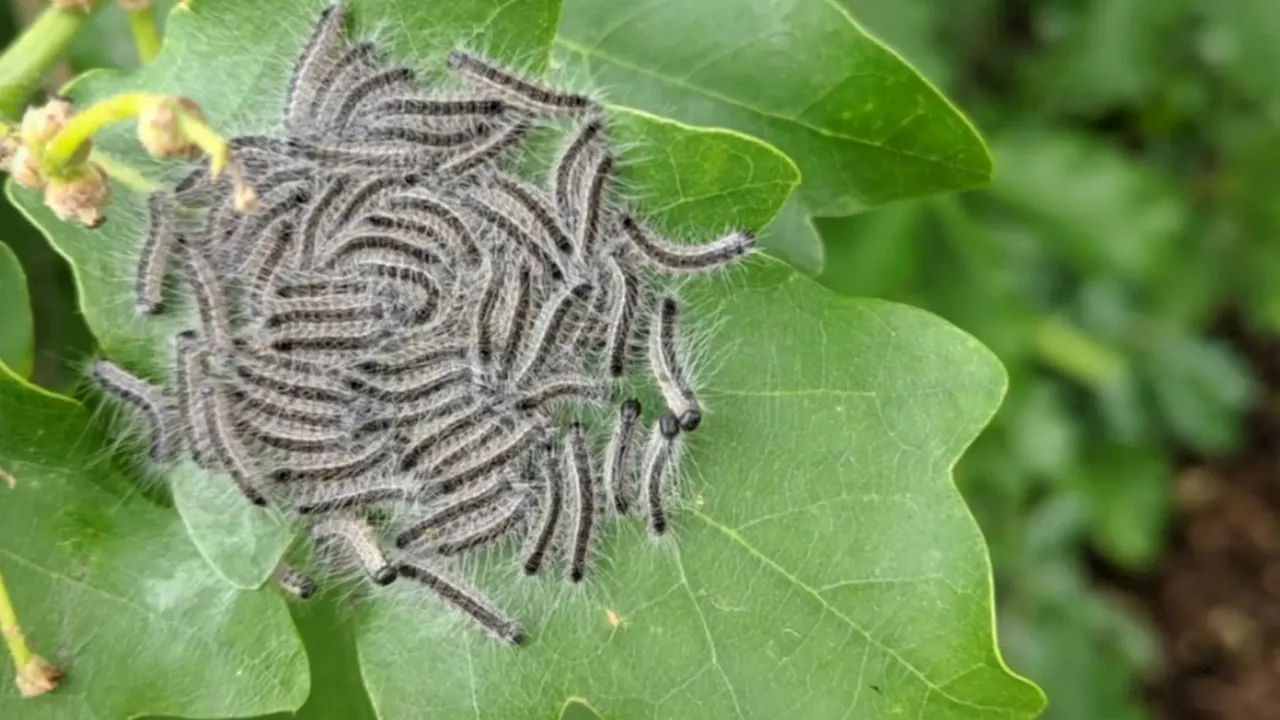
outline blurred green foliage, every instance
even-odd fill
[[[1012,665],[1039,682],[1054,701],[1046,717],[1057,720],[1145,718],[1133,684],[1156,660],[1158,645],[1148,629],[1091,585],[1085,557],[1090,550],[1124,571],[1144,572],[1159,558],[1169,518],[1175,448],[1213,456],[1233,450],[1256,389],[1243,359],[1210,331],[1228,307],[1256,330],[1280,332],[1280,192],[1275,185],[1280,149],[1280,1],[1256,0],[838,0],[863,24],[895,48],[967,110],[991,139],[997,163],[996,182],[985,192],[900,204],[858,216],[815,219],[827,253],[821,282],[842,293],[898,300],[930,309],[975,334],[1002,358],[1011,376],[1011,391],[999,416],[958,467],[958,478],[987,535],[996,568],[1002,638]],[[38,351],[35,379],[55,388],[69,381],[66,366],[91,343],[72,305],[66,266],[21,222],[5,216],[10,241],[33,279]],[[71,59],[77,71],[99,66],[132,67],[138,62],[122,20],[113,7],[76,44]]]
[[[957,475],[990,541],[997,575],[1002,638],[1013,666],[1031,675],[1052,699],[1048,719],[1145,718],[1134,684],[1157,659],[1158,645],[1148,629],[1091,585],[1085,557],[1092,551],[1122,571],[1142,573],[1158,560],[1168,528],[1176,449],[1212,456],[1233,450],[1256,389],[1243,358],[1210,332],[1226,310],[1236,312],[1256,331],[1280,331],[1280,204],[1275,183],[1280,149],[1280,3],[1268,0],[840,0],[852,13],[944,88],[990,137],[996,158],[996,182],[985,192],[891,207],[871,214],[817,221],[828,255],[822,282],[841,292],[897,299],[933,310],[975,334],[1005,361],[1012,379],[1010,395],[995,422],[962,462]]]

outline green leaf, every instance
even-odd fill
[[[69,673],[62,687],[37,701],[17,697],[11,663],[0,663],[0,717],[96,720],[163,712],[198,717],[240,716],[300,707],[308,691],[305,656],[277,590],[237,591],[212,574],[175,516],[147,502],[104,455],[105,442],[84,408],[77,403],[29,386],[0,366],[0,467],[15,479],[12,488],[0,481],[0,565],[26,633],[37,651]]]
[[[532,643],[517,650],[496,643],[406,580],[369,592],[356,609],[355,629],[362,677],[381,720],[421,717],[426,707],[443,716],[524,717],[557,715],[576,697],[603,717],[779,715],[796,708],[818,717],[856,710],[859,717],[1028,718],[1044,704],[1040,692],[1005,669],[994,648],[990,573],[980,535],[949,478],[950,467],[998,406],[1006,382],[998,362],[972,339],[926,313],[879,302],[842,300],[775,263],[761,259],[745,270],[687,284],[691,321],[714,351],[705,374],[707,420],[692,440],[685,466],[688,485],[670,541],[651,543],[640,526],[610,527],[602,534],[603,566],[582,592],[571,592],[559,578],[519,581],[510,562],[487,562],[483,588],[527,623]],[[196,97],[215,126],[239,133],[274,130],[291,61],[323,2],[225,0],[174,11],[164,52],[156,63],[131,76],[90,75],[71,90],[78,103],[127,88],[179,92]],[[767,145],[729,130],[709,131],[615,106],[611,119],[627,151],[628,188],[673,233],[706,237],[734,224],[757,229],[777,212],[798,178],[794,164]],[[54,223],[28,192],[15,194],[78,269],[86,312],[108,353],[152,376],[164,376],[172,333],[191,322],[186,308],[159,322],[133,319],[129,286],[141,225],[139,196],[119,184],[109,223],[96,233]],[[445,14],[409,0],[353,2],[357,28],[380,28],[379,36],[422,68],[439,68],[446,48],[481,38],[503,58],[541,67],[557,17],[556,3],[529,0],[452,3]],[[119,165],[159,178],[165,171],[142,156],[126,129],[103,136],[96,147]],[[892,58],[869,40],[863,51]]]
[[[34,354],[34,332],[26,276],[18,259],[9,246],[0,241],[0,363],[6,365],[20,377],[29,377],[32,370]]]
[[[480,634],[402,582],[393,591],[397,601],[363,606],[359,634],[363,671],[383,720],[414,717],[419,708],[492,718],[552,715],[570,694],[584,698],[606,716],[717,717],[1032,717],[1043,704],[1036,688],[1009,675],[993,648],[989,575],[980,534],[949,479],[949,469],[998,406],[1006,383],[1000,364],[974,340],[934,316],[897,304],[841,299],[774,263],[760,262],[734,284],[707,279],[685,287],[688,298],[710,328],[707,345],[719,351],[702,383],[710,415],[689,442],[683,498],[674,520],[674,538],[654,543],[637,523],[605,532],[602,553],[608,562],[587,592],[566,592],[554,585],[513,581],[510,561],[483,561],[483,586],[501,606],[518,609],[534,640],[516,652]],[[433,668],[434,683],[423,681],[423,667]]]
[[[251,589],[260,586],[277,566],[295,534],[295,529],[284,519],[273,512],[255,507],[247,501],[227,475],[204,470],[189,460],[184,460],[167,473],[175,504],[193,541],[217,572],[230,584],[240,589]]]
[[[611,102],[637,107],[696,125],[729,127],[758,137],[784,150],[799,166],[805,178],[795,201],[803,215],[844,215],[890,201],[986,184],[991,174],[991,160],[975,129],[941,94],[892,51],[870,36],[835,1],[811,0],[789,3],[619,3],[606,0],[567,0],[556,37],[556,59],[571,76],[588,76],[592,85],[605,90]],[[764,236],[765,248],[811,274],[820,271],[821,246],[816,232],[784,233],[776,230]]]

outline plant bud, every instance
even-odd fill
[[[45,178],[40,172],[36,158],[33,152],[26,145],[19,145],[14,151],[7,164],[7,169],[14,181],[23,186],[34,189],[39,189],[45,186]]]
[[[74,169],[64,178],[50,178],[45,187],[45,202],[60,220],[66,221],[74,217],[90,228],[96,228],[105,221],[104,209],[110,201],[111,191],[107,175],[103,169],[94,163],[86,163]]]
[[[200,150],[183,131],[179,115],[184,112],[203,121],[203,116],[197,104],[191,99],[178,96],[165,96],[149,104],[140,111],[138,118],[138,135],[141,143],[151,155],[162,158],[173,157],[191,157],[199,154]]]
[[[65,98],[55,96],[51,98],[42,106],[33,106],[26,109],[21,122],[20,134],[22,143],[30,147],[40,147],[54,137],[66,124],[73,114],[70,101]]]

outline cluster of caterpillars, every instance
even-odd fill
[[[252,214],[235,211],[231,184],[197,168],[174,188],[149,197],[150,221],[136,276],[137,310],[144,314],[164,313],[167,275],[175,275],[196,309],[200,326],[174,339],[172,381],[166,389],[147,383],[107,359],[93,366],[98,384],[139,408],[152,426],[151,454],[163,463],[185,452],[204,467],[228,473],[250,501],[304,518],[314,541],[384,585],[401,576],[421,584],[502,640],[520,644],[525,634],[518,622],[451,576],[448,561],[511,536],[522,538],[521,569],[531,576],[561,558],[569,581],[580,582],[590,570],[599,523],[643,508],[653,534],[667,532],[668,481],[677,468],[681,437],[701,423],[700,403],[683,364],[678,300],[662,278],[721,269],[754,249],[753,235],[741,230],[704,245],[681,245],[657,236],[633,215],[616,190],[617,157],[597,102],[526,79],[475,55],[455,50],[447,61],[457,86],[424,91],[410,68],[386,66],[376,45],[346,40],[344,7],[325,9],[292,74],[280,137],[245,136],[232,139],[235,160],[262,200]],[[547,125],[567,126],[565,141],[541,182],[529,182],[512,169],[531,131]],[[647,430],[638,400],[616,398],[624,375],[647,368],[668,408]],[[582,424],[558,421],[581,405],[618,403],[611,438],[601,454]],[[274,581],[302,598],[314,593],[315,583],[296,570],[281,566]]]

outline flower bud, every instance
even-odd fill
[[[203,116],[198,105],[191,99],[178,96],[166,96],[147,104],[140,112],[138,118],[138,134],[140,142],[151,155],[162,158],[173,157],[190,157],[200,154],[200,149],[183,131],[180,114],[186,113],[202,121]]]
[[[107,175],[101,167],[94,163],[86,163],[72,170],[65,178],[50,178],[45,187],[45,202],[60,220],[66,221],[73,217],[78,218],[86,227],[95,228],[105,222],[104,210],[110,200],[111,190]]]
[[[20,136],[23,143],[31,147],[39,147],[55,136],[66,124],[73,114],[70,101],[62,97],[56,96],[51,98],[42,106],[30,106],[25,112],[21,121]]]
[[[19,145],[14,151],[8,162],[7,169],[14,181],[25,187],[39,189],[45,186],[45,178],[41,173],[34,153],[26,145]]]

